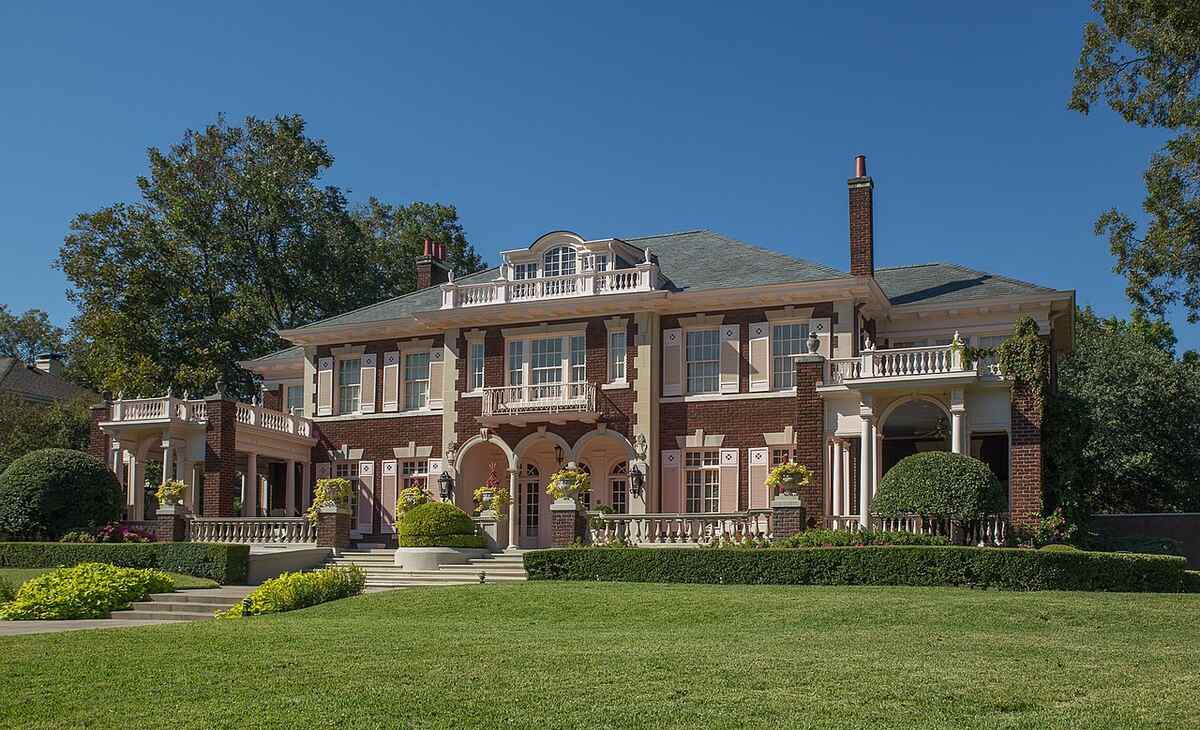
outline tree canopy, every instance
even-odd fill
[[[0,303],[0,356],[17,358],[26,363],[32,363],[38,354],[49,352],[61,353],[65,349],[64,332],[53,324],[45,311],[38,309],[30,309],[18,316],[11,313],[6,305]]]
[[[1174,336],[1169,326],[1137,317],[1131,320],[1098,318],[1090,308],[1077,312],[1073,352],[1059,363],[1057,392],[1047,402],[1045,437],[1046,471],[1049,507],[1062,506],[1071,517],[1079,518],[1097,512],[1200,511],[1200,419],[1200,366],[1194,356],[1174,357]]]
[[[95,388],[149,395],[173,386],[178,392],[209,393],[221,382],[230,393],[246,395],[252,390],[251,376],[236,364],[281,347],[277,332],[413,290],[412,260],[422,237],[446,243],[449,260],[458,275],[478,270],[483,264],[466,239],[453,206],[421,203],[398,207],[373,200],[361,211],[352,211],[342,190],[319,181],[334,161],[324,141],[306,135],[304,118],[294,115],[263,120],[248,116],[240,126],[229,125],[222,116],[202,130],[189,130],[168,150],[148,149],[149,172],[136,179],[141,198],[76,216],[56,262],[71,283],[68,295],[81,310],[73,323],[72,355],[82,380]]]
[[[1114,269],[1127,278],[1127,294],[1134,303],[1161,318],[1171,305],[1182,304],[1192,322],[1200,320],[1200,5],[1193,0],[1094,0],[1093,7],[1100,18],[1086,24],[1069,107],[1087,115],[1101,100],[1130,123],[1143,127],[1155,127],[1178,131],[1152,159],[1144,175],[1146,191],[1143,207],[1147,221],[1143,232],[1131,216],[1113,207],[1096,220],[1096,235],[1106,235],[1117,261]]]

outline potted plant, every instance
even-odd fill
[[[411,486],[401,489],[397,497],[395,508],[395,519],[398,523],[409,511],[418,506],[430,502],[429,494],[424,490],[424,481],[416,482]]]
[[[306,512],[306,516],[311,524],[317,524],[318,512],[325,511],[343,512],[348,510],[351,490],[351,484],[347,478],[330,478],[317,480],[312,504]]]
[[[496,471],[496,464],[492,462],[489,466],[489,475],[483,486],[476,489],[473,494],[476,511],[481,514],[488,511],[493,512],[496,520],[502,519],[506,507],[511,503],[511,498],[508,492],[502,489]]]
[[[591,487],[590,477],[587,472],[577,468],[572,464],[551,475],[546,492],[557,501],[570,499],[577,500],[579,496],[590,491]]]
[[[174,508],[182,505],[185,489],[185,485],[182,481],[173,479],[162,482],[155,491],[155,495],[161,508]]]
[[[772,489],[777,490],[779,494],[798,496],[801,488],[811,483],[812,473],[807,466],[789,460],[772,468],[765,483]]]

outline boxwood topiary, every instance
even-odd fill
[[[478,534],[473,520],[465,512],[448,502],[430,502],[411,508],[397,524],[397,538],[399,547],[485,547],[485,538]]]
[[[115,476],[102,461],[84,452],[64,449],[42,449],[25,455],[12,462],[0,476],[0,532],[23,538],[43,538],[56,539],[67,532],[76,531],[92,532],[105,524],[119,519],[121,512],[121,495],[120,486]]]
[[[1003,490],[998,480],[984,462],[965,455],[945,452],[923,452],[905,457],[885,474],[879,485],[879,490],[872,507],[876,513],[886,515],[909,514],[965,520],[973,519],[983,513],[1002,511],[1004,504]]]

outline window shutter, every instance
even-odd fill
[[[750,364],[749,389],[752,392],[769,391],[771,382],[770,373],[771,354],[770,349],[770,336],[771,328],[768,322],[750,324],[749,341],[749,360]]]
[[[769,473],[769,448],[753,448],[747,450],[749,481],[749,509],[753,510],[770,508],[769,490],[765,483]]]
[[[323,357],[318,359],[317,396],[317,416],[324,416],[332,415],[333,393],[333,377],[334,359],[330,357]]]
[[[661,459],[660,477],[661,511],[665,513],[684,512],[683,497],[683,492],[681,488],[682,472],[682,455],[680,450],[662,450]]]
[[[360,374],[360,409],[362,413],[375,413],[376,395],[376,354],[370,353],[362,355]]]
[[[721,341],[720,346],[720,358],[719,362],[720,372],[719,389],[721,393],[739,393],[740,361],[740,325],[723,325],[720,330]]]
[[[443,408],[443,397],[444,385],[443,381],[444,359],[444,350],[440,348],[433,348],[429,354],[429,375],[428,408],[436,410]]]
[[[369,533],[373,531],[374,501],[374,463],[370,461],[360,461],[358,473],[358,512],[356,526],[360,532]]]
[[[385,460],[381,462],[382,471],[381,478],[380,515],[381,533],[395,533],[395,507],[398,495],[397,482],[397,460]]]
[[[399,352],[394,351],[384,353],[383,377],[382,412],[394,412],[398,410],[399,397]]]
[[[684,385],[683,381],[684,363],[683,340],[683,329],[670,329],[663,332],[663,396],[678,396],[683,394]]]
[[[719,455],[720,459],[719,472],[719,508],[721,512],[738,512],[738,493],[739,479],[738,448],[721,449]]]

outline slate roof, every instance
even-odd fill
[[[285,348],[275,352],[247,361],[248,363],[271,364],[277,362],[284,362],[301,359],[303,358],[303,346],[298,345]]]
[[[1026,282],[949,263],[931,263],[925,264],[876,269],[875,279],[893,305],[919,304],[948,304],[1001,296],[1014,296],[1053,293],[1057,290]]]
[[[13,394],[25,400],[42,403],[68,399],[92,392],[62,378],[38,369],[12,357],[0,358],[0,393]]]

